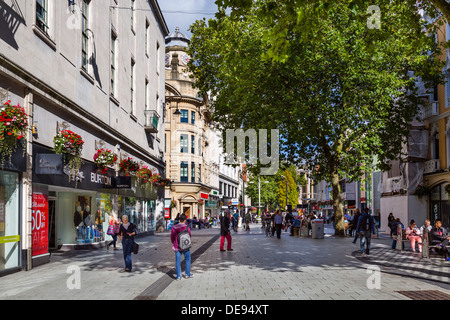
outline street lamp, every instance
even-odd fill
[[[281,178],[284,179],[285,179],[286,190],[285,210],[287,210],[288,202],[288,192],[287,181],[287,177],[286,180],[284,176],[285,175],[281,175]]]

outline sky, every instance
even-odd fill
[[[181,32],[191,39],[191,34],[188,30],[189,26],[197,20],[213,18],[217,8],[213,0],[159,0],[158,3],[166,21],[170,33],[174,32],[175,28],[179,27]]]

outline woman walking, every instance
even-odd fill
[[[122,241],[123,253],[124,258],[125,262],[125,272],[131,272],[132,268],[132,260],[131,255],[133,247],[134,239],[135,234],[136,236],[136,227],[133,223],[129,222],[128,216],[126,215],[122,216],[123,223],[120,227],[119,236]]]
[[[120,225],[120,221],[115,219],[113,215],[110,220],[110,226],[112,226],[113,234],[110,234],[110,235],[113,239],[112,241],[107,244],[107,250],[109,250],[109,247],[113,244],[114,250],[118,250],[117,246],[116,248],[117,238],[118,234],[119,236]]]

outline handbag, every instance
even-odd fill
[[[107,232],[107,234],[112,236],[116,233],[114,231],[114,227],[113,225],[109,225]]]
[[[132,251],[134,254],[138,254],[139,248],[139,244],[137,244],[133,239]]]

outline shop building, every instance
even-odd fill
[[[134,0],[131,7],[119,7],[117,0],[99,1],[78,0],[73,3],[53,0],[43,1],[0,1],[0,8],[8,24],[0,29],[0,88],[3,99],[24,107],[29,117],[30,127],[26,134],[26,154],[6,165],[0,173],[0,248],[0,276],[16,268],[26,270],[48,261],[51,249],[83,249],[102,246],[112,238],[105,234],[110,217],[120,218],[124,214],[129,215],[131,221],[137,224],[139,232],[152,232],[164,224],[164,190],[142,182],[134,176],[122,176],[118,163],[122,159],[130,157],[141,166],[146,166],[156,173],[165,176],[163,123],[162,119],[164,104],[164,41],[168,30],[157,1]],[[68,170],[67,163],[63,156],[55,153],[53,139],[62,130],[70,130],[81,136],[84,142],[81,154],[82,165],[76,174]],[[117,154],[118,162],[102,173],[92,159],[98,149],[108,149]]]
[[[167,218],[174,219],[179,214],[184,213],[190,219],[195,217],[200,219],[205,218],[207,214],[217,213],[218,196],[213,193],[218,190],[218,164],[210,159],[210,113],[207,95],[199,97],[198,90],[193,88],[194,81],[187,69],[187,65],[190,59],[187,52],[189,40],[178,28],[166,38],[165,70],[166,74],[165,95],[166,104],[165,115],[165,155],[167,176],[172,182],[170,187],[166,187],[165,193]]]

